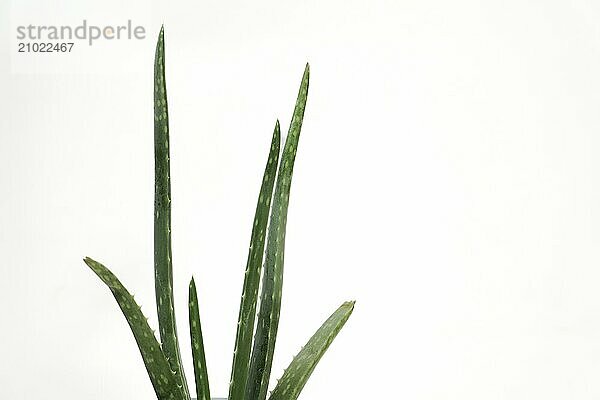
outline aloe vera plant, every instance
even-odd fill
[[[240,305],[228,400],[266,400],[280,314],[287,214],[293,169],[307,98],[310,71],[307,63],[302,79],[292,119],[280,159],[280,124],[276,122],[255,213]],[[181,360],[174,308],[171,242],[171,193],[170,184],[168,112],[165,73],[164,29],[161,29],[157,42],[154,67],[155,210],[154,215],[154,262],[155,286],[160,343],[133,297],[114,274],[102,264],[87,257],[83,260],[112,292],[131,329],[158,400],[190,400],[191,397]],[[354,307],[354,301],[343,303],[321,326],[293,360],[269,396],[269,400],[295,400],[324,353],[350,316]],[[211,400],[195,282],[192,277],[189,288],[189,323],[197,400]]]

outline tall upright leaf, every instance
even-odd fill
[[[294,164],[307,98],[310,71],[307,63],[302,79],[296,103],[285,144],[278,173],[270,219],[266,250],[265,267],[262,284],[259,313],[251,360],[245,400],[265,400],[269,381],[280,312],[285,242],[285,234],[291,182]]]
[[[192,277],[189,287],[189,320],[194,372],[195,378],[197,400],[211,400],[210,396],[210,392],[202,333],[197,295],[194,279]]]
[[[280,145],[280,127],[278,120],[274,130],[269,154],[263,177],[254,219],[246,267],[239,314],[229,390],[229,400],[243,400],[245,392],[249,361],[251,351],[259,284],[264,252],[266,230],[279,157]]]
[[[168,112],[165,73],[164,28],[161,28],[156,47],[154,70],[154,130],[155,164],[155,201],[154,224],[154,253],[155,287],[160,334],[163,350],[171,367],[178,377],[186,398],[190,397],[182,365],[177,335],[173,295],[172,255],[171,248],[171,197]]]
[[[297,355],[290,364],[277,384],[270,396],[268,400],[296,400],[308,379],[319,361],[348,319],[353,311],[354,306],[354,302],[344,302],[321,326]]]
[[[84,261],[101,280],[108,286],[127,320],[138,346],[156,394],[159,400],[182,400],[184,395],[176,377],[172,371],[166,359],[156,338],[140,308],[131,295],[112,272],[103,265],[86,256]]]

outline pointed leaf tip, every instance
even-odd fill
[[[189,392],[184,372],[181,366],[181,359],[177,334],[172,285],[173,279],[171,241],[171,198],[169,148],[169,133],[167,91],[165,79],[165,57],[164,26],[162,26],[157,40],[154,64],[154,149],[155,181],[154,224],[154,262],[156,302],[158,315],[160,338],[163,344],[162,349],[169,360],[171,369],[177,372],[178,383],[184,387],[184,399],[189,399]]]
[[[210,392],[203,341],[202,334],[197,294],[193,277],[191,278],[190,284],[189,297],[188,301],[189,307],[189,319],[191,343],[194,368],[194,373],[196,385],[196,392],[197,400],[210,400]]]
[[[255,318],[264,252],[265,240],[267,230],[270,207],[273,197],[273,191],[276,178],[279,159],[281,137],[279,120],[277,120],[273,134],[268,157],[264,172],[255,214],[246,269],[238,319],[229,391],[229,400],[244,400],[248,379],[248,368],[252,347],[252,336],[255,323]]]
[[[83,260],[93,271],[109,288],[116,300],[130,327],[138,347],[158,399],[166,399],[183,398],[184,395],[176,379],[171,378],[169,373],[171,369],[152,330],[147,323],[147,319],[141,311],[139,306],[135,301],[133,297],[111,271],[103,265],[88,257]]]
[[[344,302],[320,327],[296,356],[285,371],[283,375],[272,392],[269,400],[296,400],[319,361],[348,319],[353,312],[354,301]]]
[[[304,71],[279,166],[270,217],[265,255],[265,260],[258,318],[249,370],[245,399],[260,400],[265,400],[271,371],[281,304],[281,298],[285,244],[285,234],[291,182],[295,159],[307,98],[309,82],[309,70],[308,65]]]

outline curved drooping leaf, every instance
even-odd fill
[[[171,247],[171,193],[169,147],[169,135],[168,112],[165,72],[164,28],[161,28],[156,47],[154,70],[154,137],[155,159],[155,200],[154,223],[154,253],[155,287],[160,336],[164,353],[168,360],[172,370],[176,372],[186,398],[190,397],[184,372],[181,366],[181,359],[177,334],[173,294],[172,254]]]
[[[348,319],[352,312],[354,307],[354,301],[343,303],[321,326],[302,349],[296,356],[285,371],[282,377],[271,394],[268,400],[296,400],[308,379],[323,355],[338,333],[342,328]]]
[[[304,72],[279,167],[269,225],[265,259],[265,267],[262,283],[260,306],[246,390],[246,400],[265,400],[269,381],[280,314],[286,227],[290,188],[294,164],[307,98],[310,71],[308,63]]]
[[[113,294],[129,325],[136,341],[158,400],[180,400],[185,398],[178,378],[172,371],[166,359],[156,338],[140,308],[131,295],[112,272],[103,265],[86,256],[84,261],[101,280],[106,284]]]
[[[279,121],[276,121],[267,163],[264,171],[263,178],[255,213],[245,274],[239,314],[229,390],[229,400],[244,400],[249,361],[252,347],[252,338],[254,326],[259,284],[264,252],[266,230],[279,157],[280,145],[280,128]]]
[[[206,363],[202,332],[199,314],[199,308],[195,283],[192,277],[189,287],[189,318],[191,342],[196,389],[197,400],[211,400],[209,384]]]

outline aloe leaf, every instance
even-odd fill
[[[189,392],[182,365],[177,335],[173,295],[172,257],[171,244],[171,202],[168,112],[165,75],[164,28],[161,28],[156,47],[154,74],[154,131],[155,153],[155,202],[154,225],[154,253],[155,287],[160,336],[163,350],[172,370],[176,372],[187,399],[189,399]]]
[[[194,371],[195,376],[197,400],[210,400],[210,392],[203,340],[199,312],[199,308],[195,283],[192,277],[189,287],[189,318],[192,353],[193,357]]]
[[[279,167],[270,219],[266,250],[265,268],[263,276],[261,295],[257,326],[254,340],[245,400],[265,400],[269,381],[280,314],[286,226],[291,181],[298,142],[306,104],[309,82],[309,66],[307,63],[303,76]]]
[[[343,303],[320,327],[296,356],[287,368],[271,394],[268,400],[296,400],[314,369],[321,358],[353,312],[355,301]]]
[[[251,351],[259,284],[264,252],[266,230],[279,157],[280,145],[280,127],[278,120],[274,130],[269,154],[263,177],[254,219],[246,268],[240,306],[229,390],[229,400],[243,400],[245,392],[249,361]]]
[[[86,256],[84,261],[92,270],[111,290],[129,325],[136,341],[158,399],[163,400],[183,399],[184,395],[178,379],[172,371],[153,332],[149,326],[146,318],[132,296],[113,273],[103,265]]]

